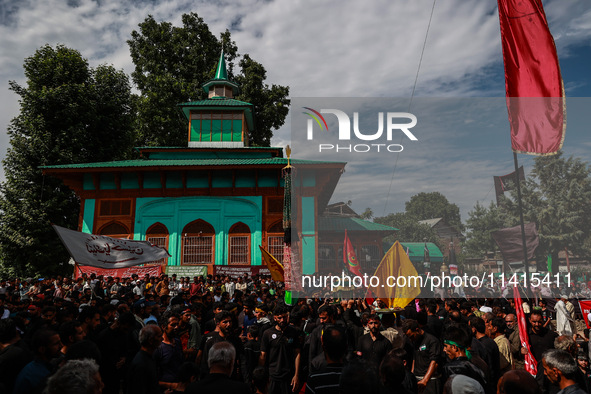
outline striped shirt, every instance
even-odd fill
[[[335,364],[329,364],[318,372],[309,376],[306,386],[306,394],[337,394],[339,391],[339,383],[343,368],[343,364],[333,363]]]

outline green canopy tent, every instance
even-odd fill
[[[407,250],[411,262],[416,263],[422,263],[424,259],[424,252],[425,242],[401,242],[401,244],[405,250]],[[443,255],[440,249],[433,243],[428,242],[426,243],[431,263],[443,263]]]

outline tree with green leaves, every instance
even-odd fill
[[[450,203],[445,196],[438,192],[422,192],[411,197],[410,201],[405,203],[405,212],[415,217],[419,220],[425,220],[438,218],[442,218],[449,225],[461,232],[465,229],[461,221],[459,208],[456,204]]]
[[[437,234],[433,228],[426,224],[419,223],[419,219],[412,214],[399,212],[400,213],[392,213],[384,217],[375,217],[373,222],[390,226],[399,229],[395,235],[385,238],[385,243],[389,245],[394,243],[397,240],[401,242],[422,242],[426,239],[427,242],[432,242],[436,244],[441,248],[443,246]]]
[[[102,65],[92,69],[78,51],[62,46],[53,47],[45,45],[24,61],[26,87],[10,81],[11,88],[20,98],[20,114],[11,121],[8,130],[11,145],[3,162],[6,180],[0,186],[0,267],[6,274],[31,275],[64,272],[68,254],[51,226],[51,223],[70,228],[77,228],[80,200],[58,179],[43,176],[39,166],[104,161],[122,159],[131,153],[134,139],[133,128],[135,112],[135,102],[127,76],[111,66]]]
[[[367,207],[364,212],[359,215],[362,219],[366,220],[370,220],[375,217],[374,216],[373,210],[369,207]]]
[[[491,202],[488,208],[477,202],[473,210],[469,212],[469,217],[466,222],[466,226],[468,230],[466,241],[464,243],[464,249],[467,256],[478,258],[484,258],[490,252],[494,252],[498,249],[491,235],[491,233],[505,227],[504,216],[501,209]]]
[[[573,157],[563,158],[563,152],[554,155],[537,157],[534,162],[534,166],[525,183],[522,183],[522,198],[524,218],[525,222],[536,222],[540,241],[537,253],[539,260],[544,260],[547,255],[551,254],[554,262],[558,261],[558,252],[566,250],[579,256],[590,256],[589,239],[591,235],[591,169],[587,163]],[[512,193],[512,199],[505,198],[502,206],[511,217],[511,226],[519,225],[519,214],[516,193]]]
[[[132,32],[132,37],[128,42],[135,67],[132,77],[140,92],[138,126],[140,144],[151,146],[186,146],[187,125],[186,121],[176,106],[180,103],[208,98],[201,88],[203,83],[214,77],[218,59],[223,48],[226,57],[229,77],[241,86],[241,93],[234,98],[253,104],[255,112],[255,130],[250,130],[249,140],[252,145],[269,146],[273,130],[282,126],[289,110],[288,87],[277,85],[270,86],[265,83],[266,71],[264,67],[246,54],[237,62],[241,72],[234,73],[234,61],[239,58],[237,46],[231,39],[229,31],[222,33],[219,40],[212,34],[207,25],[196,13],[182,15],[182,27],[177,27],[168,22],[157,22],[152,16],[148,16],[139,26],[139,30]]]

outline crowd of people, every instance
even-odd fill
[[[61,278],[0,281],[0,393],[83,393],[134,394],[138,393],[257,394],[403,393],[438,394],[466,393],[575,394],[591,392],[591,374],[589,367],[589,330],[580,330],[567,296],[546,299],[523,298],[529,343],[525,348],[519,334],[516,307],[512,298],[440,298],[418,299],[399,310],[381,309],[380,302],[361,298],[314,297],[293,299],[290,306],[285,304],[283,285],[263,276],[230,278],[226,276],[183,278],[173,276],[117,278],[92,275],[77,279]],[[531,375],[532,362],[538,373]]]

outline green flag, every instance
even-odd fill
[[[285,292],[285,304],[291,306],[292,304],[292,292],[288,290],[286,291]]]
[[[547,268],[549,273],[552,274],[552,257],[550,253],[547,257]]]

